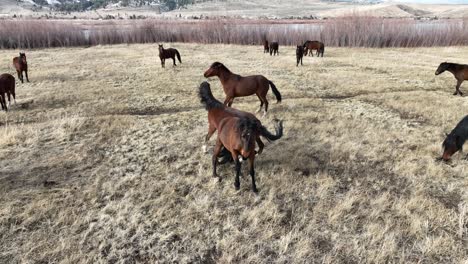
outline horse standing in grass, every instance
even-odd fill
[[[13,60],[13,65],[17,71],[18,77],[22,83],[24,83],[23,74],[24,71],[26,78],[27,82],[29,82],[28,73],[28,67],[25,53],[20,52],[19,55],[19,57],[14,57]]]
[[[296,52],[296,56],[297,62],[296,66],[300,65],[299,64],[300,61],[301,65],[303,65],[303,63],[304,49],[302,45],[297,45]]]
[[[269,44],[267,40],[264,40],[263,44],[264,48],[264,53],[269,53],[270,49],[269,48]]]
[[[463,94],[459,89],[461,85],[464,80],[468,80],[468,65],[464,64],[460,64],[444,62],[440,64],[435,73],[435,75],[439,75],[445,71],[449,71],[453,74],[457,81],[456,88],[455,86],[456,91],[453,95],[461,94],[459,95],[462,96]]]
[[[270,85],[278,103],[281,102],[281,95],[274,84],[262,75],[242,76],[233,73],[225,66],[219,62],[214,62],[210,67],[210,68],[205,71],[204,76],[206,78],[214,76],[218,76],[223,87],[226,97],[224,104],[228,106],[231,106],[235,97],[241,97],[256,94],[261,102],[259,110],[260,111],[265,103],[264,115],[268,110],[268,101],[266,97]]]
[[[11,103],[11,96],[13,97],[15,105],[16,103],[15,84],[15,78],[10,74],[6,73],[0,75],[0,93],[2,93],[3,99],[3,104],[4,102],[6,107],[6,104],[5,93],[8,97],[8,108],[10,107]]]
[[[271,42],[269,47],[270,53],[270,55],[276,56],[274,55],[279,55],[279,46],[278,42]]]
[[[308,52],[310,57],[311,55],[313,58],[313,50],[317,50],[317,57],[319,57],[321,53],[321,57],[323,57],[324,53],[324,45],[322,42],[318,41],[312,41],[308,40],[303,44],[304,50],[304,55],[305,53],[306,57]]]
[[[259,154],[263,148],[263,143],[261,143],[260,136],[265,137],[268,141],[273,141],[282,137],[283,133],[282,121],[279,121],[276,131],[276,135],[271,134],[252,114],[229,108],[224,105],[213,97],[209,84],[203,81],[199,88],[199,95],[201,100],[208,112],[209,131],[205,139],[207,140],[218,129],[218,136],[216,145],[212,156],[213,170],[213,176],[221,180],[216,171],[216,167],[218,162],[218,158],[223,146],[230,152],[236,166],[236,179],[235,186],[237,190],[240,188],[239,176],[240,172],[240,165],[239,156],[246,159],[249,159],[250,171],[252,178],[252,188],[254,192],[257,192],[255,181],[254,161],[256,152],[255,149],[255,142],[260,145]]]
[[[442,157],[443,160],[448,161],[452,155],[456,153],[457,151],[462,150],[463,145],[467,139],[468,137],[468,116],[465,116],[447,136],[442,145],[444,149]]]
[[[164,68],[165,66],[165,60],[169,58],[171,58],[173,61],[173,65],[177,67],[176,63],[175,58],[177,56],[178,61],[182,64],[180,54],[178,51],[178,50],[172,48],[166,49],[163,48],[163,45],[159,45],[159,55],[161,62],[162,67]]]

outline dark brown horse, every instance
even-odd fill
[[[27,82],[29,82],[28,73],[28,67],[25,53],[21,53],[20,51],[19,56],[20,57],[14,57],[13,60],[13,64],[17,72],[18,76],[18,77],[22,83],[24,83],[23,74],[24,71],[25,73],[25,74]]]
[[[442,145],[444,149],[442,157],[443,160],[448,161],[451,157],[454,154],[460,150],[462,150],[463,145],[468,137],[468,116],[465,116],[447,136]]]
[[[270,55],[276,56],[274,55],[279,55],[279,46],[278,42],[271,42],[269,47],[270,53]]]
[[[453,95],[461,94],[459,95],[462,96],[463,94],[459,89],[461,85],[464,80],[468,80],[468,65],[444,62],[440,64],[435,73],[435,75],[438,75],[444,72],[444,71],[448,71],[452,73],[456,79],[457,80],[456,89],[455,93]]]
[[[11,103],[11,96],[13,96],[14,102],[16,104],[15,83],[15,78],[10,74],[6,73],[0,75],[0,92],[3,98],[2,108],[3,110],[3,102],[5,105],[5,110],[7,110],[6,107],[6,99],[5,94],[7,95],[8,99],[8,108],[10,107]]]
[[[199,94],[201,101],[208,111],[209,131],[206,138],[210,138],[212,129],[218,130],[218,139],[212,156],[213,170],[213,176],[221,180],[216,172],[216,168],[218,161],[218,157],[223,146],[229,151],[236,165],[236,189],[239,189],[240,185],[239,181],[240,165],[239,156],[246,159],[249,159],[250,171],[252,178],[252,190],[257,191],[255,184],[253,164],[256,152],[255,149],[255,141],[263,150],[263,143],[259,144],[261,135],[271,142],[282,137],[283,132],[282,121],[279,122],[276,131],[276,135],[271,134],[265,127],[261,125],[260,121],[251,114],[239,111],[225,106],[213,97],[208,83],[204,82],[200,85]]]
[[[214,76],[218,76],[220,80],[227,98],[223,101],[225,105],[231,106],[235,97],[241,97],[256,94],[261,102],[259,110],[260,111],[265,103],[265,108],[264,113],[268,112],[268,101],[266,97],[270,85],[278,103],[281,102],[281,95],[274,84],[262,75],[245,76],[245,77],[232,73],[226,66],[219,62],[214,62],[209,69],[205,71],[204,76],[206,78]]]
[[[267,40],[264,40],[263,44],[264,48],[264,53],[269,53],[269,44]]]
[[[307,53],[309,53],[309,56],[313,56],[313,50],[317,50],[317,54],[315,55],[319,56],[323,57],[324,53],[324,45],[322,42],[318,41],[313,41],[307,40],[303,45],[304,49],[304,53],[307,57]]]
[[[208,120],[209,126],[207,135],[205,136],[205,140],[204,151],[206,151],[206,143],[217,129],[222,119],[229,117],[243,117],[248,118],[257,123],[258,127],[262,128],[261,122],[253,114],[235,109],[235,108],[228,107],[223,104],[214,97],[211,91],[210,85],[206,82],[202,82],[199,88],[199,96],[203,105],[208,112]],[[282,134],[277,137],[270,134],[266,131],[260,131],[260,134],[265,137],[269,140],[275,140],[279,138]],[[262,153],[264,146],[263,142],[261,140],[258,136],[256,140],[259,147],[258,154]]]
[[[169,58],[173,59],[173,65],[177,67],[175,59],[176,55],[180,63],[182,63],[181,60],[180,54],[178,51],[178,50],[172,48],[166,49],[163,48],[163,45],[159,45],[159,55],[161,62],[162,67],[164,68],[165,66],[165,60]]]
[[[304,47],[302,45],[297,45],[296,51],[296,55],[297,63],[296,65],[297,67],[300,61],[301,65],[303,65]]]

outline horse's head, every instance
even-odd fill
[[[158,48],[161,53],[163,50],[163,45],[162,44],[158,44]]]
[[[438,75],[442,73],[448,69],[449,65],[449,63],[445,62],[444,62],[440,64],[435,73],[435,75]]]
[[[442,145],[444,150],[443,151],[442,159],[446,161],[448,161],[453,154],[462,149],[463,144],[463,140],[459,136],[452,133],[448,134]]]
[[[296,52],[296,54],[300,55],[299,54],[304,52],[304,47],[301,45],[297,45]]]
[[[24,52],[20,52],[19,54],[19,58],[22,63],[27,63],[26,56]]]
[[[241,118],[239,124],[240,139],[241,141],[243,152],[243,156],[246,157],[250,154],[249,153],[255,149],[255,143],[256,137],[257,125],[255,121],[248,118]]]
[[[219,76],[219,73],[221,69],[225,68],[225,67],[222,63],[218,62],[215,62],[205,71],[204,76],[206,78],[215,76]]]

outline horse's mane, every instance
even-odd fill
[[[246,117],[241,117],[237,125],[237,127],[241,132],[246,130],[250,131],[254,131],[257,130],[258,126],[258,123],[254,120],[250,118]]]
[[[210,67],[210,68],[213,67],[219,67],[219,68],[229,72],[231,73],[231,71],[223,64],[219,62],[214,62]]]
[[[200,102],[204,105],[206,110],[209,110],[215,108],[223,108],[224,106],[222,103],[215,98],[214,97],[211,91],[210,84],[205,81],[200,84],[199,91]]]

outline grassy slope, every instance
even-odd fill
[[[353,262],[459,262],[466,260],[468,203],[466,170],[468,162],[458,153],[450,165],[436,162],[444,132],[448,132],[466,113],[467,99],[452,96],[455,81],[448,72],[436,77],[433,72],[441,61],[464,62],[459,59],[468,56],[468,48],[406,49],[327,49],[324,58],[305,58],[305,66],[296,68],[293,47],[282,47],[280,57],[275,58],[262,54],[262,48],[214,45],[171,44],[182,52],[183,65],[161,69],[156,53],[157,45],[127,45],[28,51],[31,84],[17,84],[18,104],[9,114],[0,113],[0,262],[106,262],[121,259],[133,261],[223,262],[305,262],[346,263]],[[243,74],[262,73],[273,81],[283,95],[284,102],[276,105],[270,93],[271,110],[263,122],[272,131],[274,117],[285,119],[285,137],[268,145],[256,162],[259,196],[249,191],[250,181],[244,168],[240,192],[234,191],[233,166],[223,166],[219,172],[224,180],[220,183],[211,178],[210,156],[201,152],[201,143],[207,128],[206,112],[200,105],[196,93],[204,70],[215,60],[222,61],[235,72]],[[236,100],[233,106],[252,112],[259,106],[255,96]],[[1,51],[0,72],[12,72],[10,61],[17,51]],[[224,98],[218,79],[211,82],[216,97]],[[57,183],[44,187],[44,181]]]

